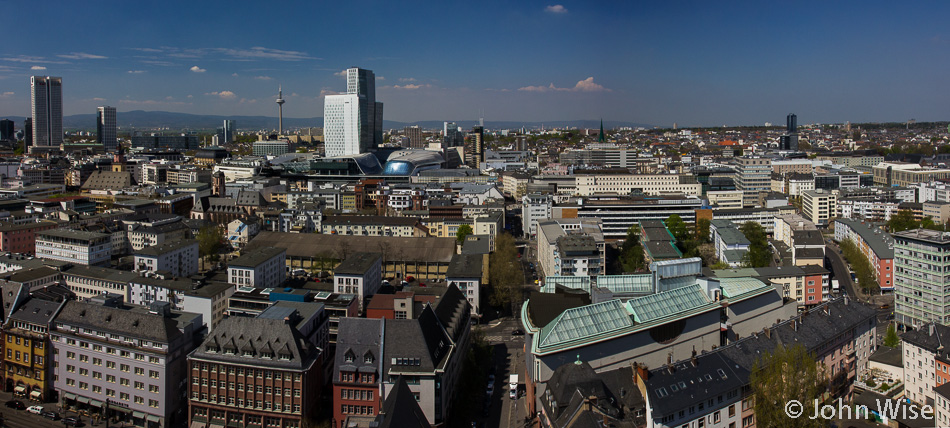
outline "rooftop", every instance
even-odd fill
[[[379,261],[381,261],[381,254],[377,253],[361,252],[357,252],[348,255],[334,270],[334,274],[355,275],[364,275]]]
[[[151,256],[155,257],[193,245],[197,245],[199,241],[192,239],[180,239],[165,242],[161,244],[147,247],[135,252],[135,256]],[[176,223],[183,227],[186,227],[180,223]]]
[[[238,258],[230,261],[228,264],[229,267],[242,267],[255,268],[273,258],[286,253],[286,249],[282,248],[268,247],[259,247],[253,249],[247,250]]]
[[[100,233],[83,231],[70,229],[50,229],[48,230],[40,231],[35,234],[38,236],[59,238],[86,241],[108,239],[109,235]]]

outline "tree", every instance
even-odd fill
[[[514,303],[517,296],[518,286],[523,284],[523,272],[517,257],[518,253],[513,236],[507,233],[501,233],[496,238],[495,250],[489,257],[489,279],[492,289],[489,300],[493,306],[503,307]]]
[[[710,219],[705,218],[701,218],[696,221],[696,229],[695,231],[697,239],[704,243],[711,243],[710,231],[710,227],[711,223]]]
[[[700,245],[696,247],[697,252],[697,256],[701,258],[706,266],[711,266],[718,262],[718,258],[716,257],[716,253],[715,246],[709,243],[705,243]]]
[[[687,226],[680,216],[676,214],[671,214],[666,220],[665,224],[668,229],[675,239],[677,241],[684,241],[689,239],[689,232]]]
[[[824,367],[816,363],[816,356],[808,351],[802,344],[794,344],[788,347],[779,344],[771,354],[763,353],[753,366],[750,377],[750,382],[754,396],[754,409],[757,426],[780,428],[805,427],[823,427],[827,423],[820,418],[812,419],[807,417],[815,413],[815,403],[825,390],[826,382]],[[785,405],[795,399],[802,404],[802,416],[795,418],[788,417]]]
[[[895,324],[891,323],[888,327],[886,333],[883,344],[886,346],[894,348],[898,347],[900,344],[900,340],[897,334]]]
[[[887,224],[888,228],[891,233],[895,233],[907,230],[919,228],[919,224],[915,221],[913,211],[904,209],[905,210],[899,210],[896,215],[892,215]]]
[[[866,295],[877,291],[878,287],[877,279],[874,273],[874,269],[867,258],[849,238],[838,243],[842,253],[854,272],[859,284]]]
[[[219,252],[223,246],[224,237],[223,233],[219,227],[213,225],[202,228],[197,235],[196,238],[199,244],[199,253],[203,260],[209,260],[213,262],[219,260]]]
[[[467,224],[462,224],[464,225],[459,226],[457,230],[456,235],[457,242],[460,246],[464,242],[465,238],[473,233],[473,230],[471,226]]]
[[[639,225],[634,225],[629,228],[621,250],[620,259],[621,267],[624,272],[637,272],[646,269],[646,262],[643,248],[639,241]]]
[[[748,221],[740,227],[740,230],[750,242],[750,248],[743,257],[743,264],[748,267],[766,267],[771,264],[772,254],[772,250],[768,242],[765,230],[759,223],[752,221]]]

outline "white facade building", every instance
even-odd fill
[[[257,288],[272,288],[280,286],[286,279],[286,248],[262,247],[249,251],[228,263],[228,283],[240,286],[247,286]]]
[[[107,263],[111,260],[112,246],[112,240],[110,235],[92,232],[64,229],[51,229],[36,233],[36,256],[42,258],[62,261],[85,265],[98,265]]]
[[[368,253],[360,252],[348,256],[334,269],[335,291],[341,294],[355,294],[359,296],[360,310],[363,310],[365,300],[375,294],[382,285],[382,256],[377,253]]]
[[[172,241],[162,244],[145,248],[137,252],[134,256],[134,270],[139,271],[152,272],[163,271],[177,277],[187,277],[198,273],[199,247],[197,241],[189,239]]]

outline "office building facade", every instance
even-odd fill
[[[63,118],[62,99],[62,79],[58,77],[31,76],[32,134],[34,145],[46,147],[59,146],[63,143],[63,127],[62,122]]]
[[[103,146],[106,151],[112,151],[116,149],[117,145],[117,134],[116,107],[104,106],[97,109],[97,143]]]
[[[347,94],[325,96],[324,128],[326,156],[331,157],[354,155],[374,150],[382,141],[382,116],[383,104],[375,101],[375,74],[370,70],[354,67],[346,70],[347,84]]]

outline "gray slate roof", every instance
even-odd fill
[[[356,252],[348,255],[334,270],[334,274],[357,275],[364,275],[368,270],[374,266],[377,261],[381,261],[381,253]]]
[[[16,320],[38,325],[43,325],[47,326],[51,323],[61,307],[64,303],[50,301],[33,298],[22,304],[14,313],[10,315],[10,320]]]
[[[191,354],[192,358],[287,369],[305,370],[313,364],[319,354],[317,349],[309,345],[297,329],[281,320],[245,317],[230,317],[221,321],[198,348]],[[244,356],[245,351],[252,352],[252,356]],[[273,358],[264,356],[265,353],[272,354]],[[281,355],[289,356],[289,360],[281,358]]]
[[[377,373],[382,356],[382,335],[384,319],[344,317],[340,319],[337,337],[333,381],[339,380],[339,371],[355,371],[369,373]],[[347,363],[345,358],[348,353],[354,357],[352,362]],[[365,357],[368,355],[372,357],[372,362],[367,363]]]
[[[193,317],[197,314],[178,312],[173,312],[173,317],[164,317],[160,315],[150,314],[146,308],[142,307],[125,305],[118,308],[76,301],[68,301],[55,319],[56,323],[61,323],[103,331],[165,343],[172,343],[183,334],[179,329],[176,317],[183,318]]]

